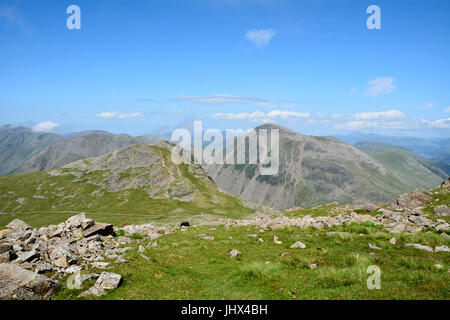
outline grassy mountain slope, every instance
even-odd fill
[[[369,141],[363,141],[355,144],[356,147],[366,153],[371,155],[386,168],[392,172],[401,180],[418,188],[428,188],[433,185],[437,185],[443,180],[447,179],[447,174],[442,170],[434,165],[432,161],[424,158],[413,152],[407,149],[384,143]]]
[[[195,216],[203,216],[206,220],[209,216],[232,217],[241,217],[254,211],[244,207],[242,201],[226,193],[220,192],[215,184],[208,178],[200,167],[184,164],[177,166],[170,161],[170,143],[160,143],[149,146],[130,146],[118,151],[101,156],[78,161],[62,168],[46,172],[29,173],[0,177],[0,211],[14,213],[19,218],[38,220],[42,223],[54,221],[58,221],[71,214],[65,211],[84,212],[106,217],[116,217],[115,222],[129,221],[135,223],[149,221],[167,221]],[[36,212],[31,218],[29,212]]]
[[[434,167],[437,167],[446,172],[447,175],[450,175],[450,139],[445,139],[433,138],[427,139],[412,137],[403,137],[385,136],[374,134],[367,134],[355,132],[350,134],[337,136],[341,141],[353,144],[364,141],[369,141],[385,143],[410,150],[423,157],[430,160]]]
[[[0,127],[0,175],[8,174],[19,166],[25,161],[29,159],[51,145],[60,141],[64,140],[64,138],[56,134],[34,132],[29,128],[8,126]]]
[[[105,154],[121,149],[129,145],[144,143],[144,138],[134,138],[123,135],[116,135],[106,132],[86,132],[86,133],[68,140],[62,141],[50,146],[42,152],[20,165],[13,173],[19,173],[34,172],[58,168],[75,161]]]
[[[313,206],[338,201],[342,203],[361,202],[383,203],[392,201],[399,193],[408,192],[419,186],[428,187],[433,187],[442,179],[426,181],[411,181],[415,179],[402,179],[403,175],[398,175],[390,168],[386,168],[379,162],[351,145],[330,138],[306,136],[282,127],[271,125],[263,125],[256,129],[278,128],[280,132],[280,170],[276,176],[260,176],[260,168],[256,165],[217,165],[207,166],[206,169],[221,188],[246,200],[275,207],[279,210],[297,206]]]

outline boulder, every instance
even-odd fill
[[[290,248],[298,248],[305,249],[306,247],[306,245],[299,241],[297,241],[297,242],[293,244]]]
[[[441,188],[450,188],[450,178],[447,178],[449,179],[445,181],[441,184]]]
[[[406,248],[410,247],[420,250],[428,251],[429,252],[433,252],[433,248],[431,248],[431,247],[419,244],[405,244],[404,247]]]
[[[233,251],[229,251],[231,252],[229,253],[232,258],[234,258],[241,254],[241,252],[235,249],[231,250]]]
[[[446,246],[437,246],[439,247],[435,247],[434,251],[437,252],[450,252],[450,249]]]
[[[31,271],[26,270],[16,265],[10,264],[0,264],[0,300],[37,300],[50,299],[60,290],[61,286],[59,283],[48,278]]]
[[[80,293],[79,297],[85,297],[91,295],[97,296],[101,296],[107,293],[108,290],[112,290],[116,288],[120,285],[122,281],[122,277],[118,274],[106,272],[103,272],[98,278],[94,286],[85,291],[81,294]]]
[[[396,209],[412,209],[423,206],[429,202],[433,201],[433,198],[426,194],[425,191],[421,190],[414,190],[413,192],[406,194],[400,195],[397,199],[397,200],[392,203],[391,208]]]
[[[45,262],[41,262],[36,266],[35,271],[36,273],[41,274],[53,271],[51,264]]]
[[[364,211],[371,212],[375,212],[379,210],[380,208],[381,207],[373,204],[365,204],[360,206],[359,205],[359,209]]]
[[[17,259],[13,262],[18,263],[29,262],[39,257],[39,253],[35,250],[31,250],[31,251],[19,253]]]
[[[114,228],[111,224],[101,223],[94,223],[94,224],[85,230],[83,232],[83,236],[87,238],[88,237],[90,237],[94,235],[108,236],[109,235],[115,236]]]
[[[30,226],[23,221],[18,219],[16,219],[12,221],[6,226],[6,228],[15,232],[20,231],[25,231],[31,229],[31,226]]]
[[[1,244],[0,245],[0,254],[2,254],[8,251],[12,250],[13,246],[12,244],[8,243],[3,243]]]
[[[2,239],[6,238],[10,236],[12,232],[11,230],[0,230],[0,239]]]
[[[450,216],[450,207],[445,205],[438,205],[434,210],[435,214],[438,216]]]
[[[375,250],[380,250],[382,249],[370,243],[368,243],[369,248]]]
[[[113,273],[107,272],[103,272],[99,277],[95,285],[99,288],[103,290],[111,290],[117,288],[120,284],[122,280],[122,279],[121,275]]]
[[[13,260],[17,258],[17,255],[12,250],[0,254],[0,263],[9,263],[13,261]]]

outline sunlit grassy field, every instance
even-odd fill
[[[101,299],[336,299],[449,299],[450,279],[450,253],[431,253],[403,247],[404,243],[419,243],[430,246],[449,245],[449,240],[435,233],[406,234],[396,235],[397,242],[394,246],[388,242],[393,235],[370,223],[334,227],[327,230],[342,232],[332,236],[325,236],[325,230],[289,228],[258,233],[260,229],[253,227],[193,227],[183,232],[178,231],[171,235],[165,235],[157,240],[159,246],[147,248],[148,241],[137,239],[126,257],[128,264],[115,265],[110,271],[120,273],[124,279],[122,286]],[[368,290],[366,283],[368,277],[367,268],[376,264],[381,270],[381,290]],[[86,283],[81,290],[64,289],[57,299],[74,299],[93,283]],[[145,255],[155,262],[149,263],[143,259],[137,249],[139,245],[146,246]],[[307,249],[290,249],[291,244],[299,240],[307,245]],[[209,234],[216,240],[200,240],[197,234]],[[234,248],[243,253],[234,259],[228,253]],[[282,241],[281,245],[274,244],[273,238],[276,234]],[[368,243],[378,246],[382,250],[373,250],[368,247]],[[247,235],[258,234],[264,242]],[[312,264],[318,265],[315,269],[308,268]],[[437,269],[436,264],[440,264],[443,269]]]

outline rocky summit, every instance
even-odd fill
[[[21,220],[13,220],[2,231],[0,241],[0,299],[51,299],[61,286],[58,280],[81,271],[93,268],[97,269],[108,269],[110,263],[104,259],[113,259],[115,263],[126,263],[122,256],[128,249],[120,246],[131,242],[130,238],[125,236],[116,236],[113,226],[110,224],[95,222],[83,214],[79,214],[58,225],[53,225],[37,229],[31,227]],[[97,284],[82,296],[91,294],[99,296],[119,285],[121,281],[120,275],[103,273],[99,274],[90,274],[79,277],[79,284],[91,279],[98,279]],[[151,225],[128,226],[120,230],[133,234],[137,231],[152,239],[160,237],[159,229]],[[51,274],[51,279],[39,274]]]

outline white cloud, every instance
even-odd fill
[[[431,109],[435,106],[435,102],[430,102],[425,105],[427,107],[425,108]]]
[[[407,117],[406,114],[401,111],[395,110],[387,110],[389,111],[371,112],[365,112],[356,114],[352,114],[348,116],[344,115],[332,115],[331,118],[335,123],[335,128],[344,129],[365,129],[369,128],[388,129],[405,129],[414,127],[418,127],[416,121]]]
[[[268,117],[270,118],[274,118],[279,117],[284,120],[285,120],[291,117],[307,118],[311,115],[308,113],[302,113],[291,111],[286,111],[274,110],[267,114]]]
[[[241,103],[245,102],[258,103],[263,104],[268,102],[267,100],[258,98],[249,98],[229,95],[227,94],[216,94],[218,95],[205,96],[187,97],[183,96],[175,99],[181,101],[188,101],[204,103],[209,104],[232,103]]]
[[[260,30],[252,30],[248,31],[245,35],[245,38],[251,42],[258,48],[262,48],[268,45],[272,39],[276,34],[275,30],[269,29],[262,29]]]
[[[217,113],[210,116],[214,119],[240,120],[248,120],[257,122],[264,121],[271,121],[274,119],[279,118],[283,120],[286,120],[290,118],[306,118],[310,117],[310,113],[302,113],[291,111],[274,110],[268,113],[258,111],[251,113],[247,112],[237,113]]]
[[[394,83],[395,79],[392,77],[381,76],[383,77],[377,77],[376,79],[369,81],[368,86],[366,90],[366,94],[373,97],[376,97],[382,94],[388,94],[392,92],[397,87]]]
[[[387,120],[402,119],[406,118],[406,116],[403,112],[396,110],[388,110],[390,111],[374,112],[367,112],[356,114],[353,115],[354,118],[358,120],[377,120],[375,119]]]
[[[448,107],[444,110],[444,112],[449,113],[450,113],[450,106]]]
[[[104,112],[96,115],[99,117],[105,119],[125,119],[140,118],[145,116],[144,114],[140,113],[134,113],[124,114],[117,112]]]
[[[33,129],[31,130],[38,132],[49,132],[53,130],[59,126],[60,125],[56,123],[51,121],[47,121],[39,123],[31,128]]]
[[[441,119],[429,122],[430,121],[428,121],[432,128],[433,127],[441,129],[450,129],[450,118],[446,118],[448,119]]]
[[[357,89],[355,88],[351,88],[349,94],[351,96],[352,96],[356,95],[357,91]]]

